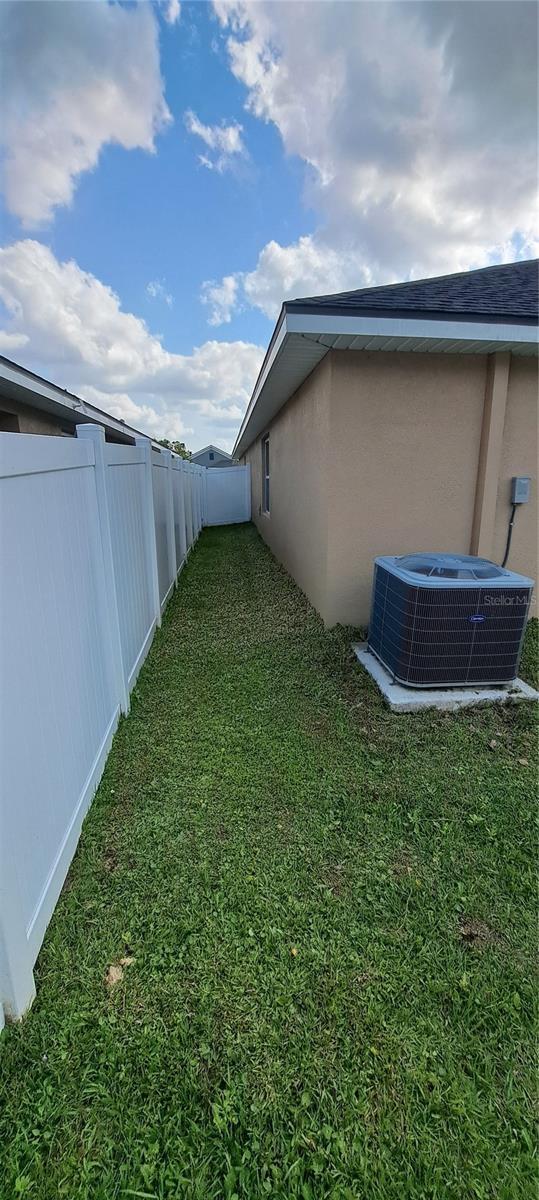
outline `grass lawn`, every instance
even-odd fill
[[[205,531],[178,588],[136,687],[130,717],[123,721],[36,968],[37,1000],[23,1024],[8,1029],[0,1044],[0,1196],[108,1200],[124,1197],[263,1200],[384,1200],[536,1197],[533,944],[536,936],[535,714],[531,705],[448,714],[390,715],[350,653],[351,630],[328,631],[250,526]],[[111,987],[105,973],[124,956],[123,977]]]

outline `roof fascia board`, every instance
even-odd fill
[[[536,326],[472,321],[446,321],[417,318],[376,317],[354,316],[344,314],[332,315],[311,313],[303,314],[286,312],[286,330],[290,333],[318,335],[379,336],[383,337],[440,339],[471,341],[530,343],[537,344],[539,332]]]
[[[336,316],[362,316],[368,319],[380,319],[386,317],[401,318],[406,320],[421,319],[436,321],[456,321],[468,323],[497,324],[502,322],[507,324],[537,326],[538,322],[537,317],[532,316],[516,315],[509,313],[476,313],[469,311],[456,312],[393,307],[362,306],[354,310],[353,304],[323,304],[311,305],[295,301],[284,304],[288,314]]]
[[[257,379],[253,393],[238,433],[232,453],[233,458],[236,454],[237,448],[242,439],[259,396],[275,361],[283,346],[287,335],[287,315],[282,308],[281,313]]]
[[[537,345],[539,332],[536,326],[459,320],[444,321],[438,319],[354,316],[342,313],[330,315],[313,312],[301,313],[290,311],[284,305],[263,363],[249,404],[234,445],[233,456],[237,455],[239,447],[244,440],[253,412],[278,356],[285,350],[287,342],[293,334],[317,339],[324,335],[335,335],[394,338],[402,341],[407,339],[438,343],[445,341],[489,344],[491,353],[493,341],[508,349],[513,344]],[[249,446],[248,441],[241,453]]]

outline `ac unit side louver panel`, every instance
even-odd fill
[[[472,556],[440,555],[414,555],[401,558],[376,558],[368,645],[396,680],[413,687],[439,687],[511,683],[517,676],[521,649],[533,587],[533,581]]]

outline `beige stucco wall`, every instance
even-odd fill
[[[373,558],[378,554],[397,554],[430,549],[470,553],[488,362],[485,356],[332,351],[270,424],[271,516],[261,516],[261,446],[258,438],[245,456],[252,466],[253,517],[266,541],[328,623],[366,624],[369,616]],[[537,363],[526,358],[511,361],[492,557],[501,560],[509,513],[508,494],[510,477],[515,474],[536,475],[536,435]],[[509,565],[536,578],[535,484],[532,504],[518,513]]]
[[[378,554],[399,554],[428,550],[468,552],[475,497],[476,473],[481,431],[486,361],[484,357],[403,353],[333,352],[331,411],[331,502],[329,512],[329,599],[326,621],[365,625],[369,617],[373,558]]]
[[[16,400],[8,399],[2,396],[0,400],[0,410],[17,415],[20,433],[26,433],[63,436],[63,426],[66,422],[40,410],[20,403]]]
[[[260,437],[249,449],[243,461],[251,464],[252,518],[277,559],[282,562],[317,609],[324,614],[327,606],[327,496],[330,364],[327,357],[281,411],[269,427],[270,439],[270,516],[262,514],[262,458]]]
[[[536,359],[512,357],[510,366],[496,509],[494,538],[492,554],[495,561],[502,561],[505,548],[510,507],[510,494],[511,478],[515,475],[528,475],[532,477],[531,501],[517,509],[508,566],[513,569],[537,580],[537,556],[538,534],[537,511],[537,472],[538,454],[537,431],[538,381],[538,363]],[[533,608],[533,614],[537,616],[537,603]]]

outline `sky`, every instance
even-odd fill
[[[193,451],[211,442],[231,451],[282,300],[458,271],[537,255],[537,9],[533,0],[367,0],[280,0],[140,3],[99,0],[4,0],[0,7],[2,197],[0,203],[0,352],[155,437],[179,438]]]

